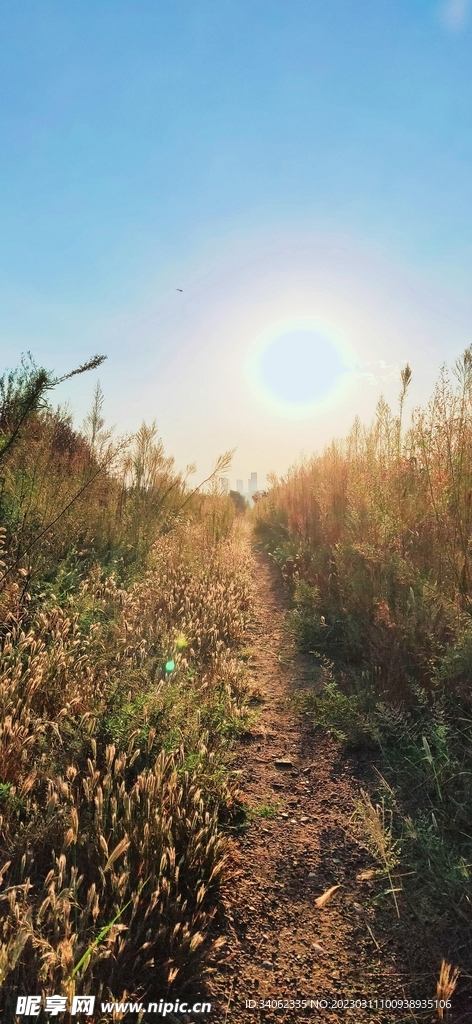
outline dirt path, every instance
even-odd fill
[[[218,1020],[241,1024],[253,1021],[289,1022],[312,1018],[329,1022],[350,1021],[388,1024],[395,1020],[413,1019],[404,1011],[376,1008],[374,1000],[404,998],[409,966],[395,948],[395,919],[389,907],[374,914],[369,905],[374,884],[379,892],[379,882],[358,877],[376,866],[357,840],[350,820],[362,783],[362,773],[371,767],[345,757],[337,744],[310,729],[309,723],[294,710],[289,698],[306,668],[301,658],[288,655],[284,630],[284,595],[275,572],[263,557],[254,554],[255,613],[248,638],[252,654],[249,664],[253,681],[263,697],[257,724],[239,745],[236,762],[246,800],[255,812],[249,824],[232,841],[235,881],[225,895],[229,943],[228,956],[210,981],[215,1005],[219,1005]],[[341,886],[322,910],[315,907],[315,899],[335,884]],[[332,1006],[338,1000],[372,1000],[372,1007]],[[322,1008],[290,1006],[290,1000],[326,1000]],[[284,1008],[260,1007],[260,1000],[281,1000]],[[256,811],[264,807],[276,809],[272,818]]]

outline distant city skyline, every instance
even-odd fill
[[[252,471],[247,481],[247,489],[244,488],[244,483],[243,479],[239,478],[236,479],[235,488],[232,487],[230,478],[224,477],[222,480],[225,486],[228,482],[230,490],[235,490],[246,497],[251,497],[258,489],[258,475],[257,471]]]

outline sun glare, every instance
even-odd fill
[[[247,362],[247,374],[250,387],[264,405],[272,411],[291,418],[300,418],[318,415],[339,402],[345,397],[353,382],[355,361],[349,342],[330,326],[313,321],[292,321],[277,326],[256,340],[250,350]]]

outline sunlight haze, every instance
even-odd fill
[[[462,0],[444,3],[312,2],[183,0],[65,4],[45,1],[39,5],[2,4],[3,61],[0,71],[0,119],[2,134],[0,270],[3,365],[16,366],[21,352],[31,351],[37,362],[63,373],[98,351],[109,356],[98,375],[105,395],[107,420],[123,433],[155,419],[166,448],[180,466],[194,461],[203,475],[221,450],[236,448],[230,483],[256,470],[259,482],[347,430],[356,413],[369,420],[381,393],[396,404],[401,369],[408,360],[414,373],[408,408],[427,399],[441,362],[455,359],[471,340],[471,239],[469,99],[472,79],[470,4]],[[64,385],[57,398],[69,402],[78,425],[90,406],[95,380],[90,374]]]

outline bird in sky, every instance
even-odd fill
[[[183,292],[183,289],[180,288],[176,288],[177,291],[182,292]]]

